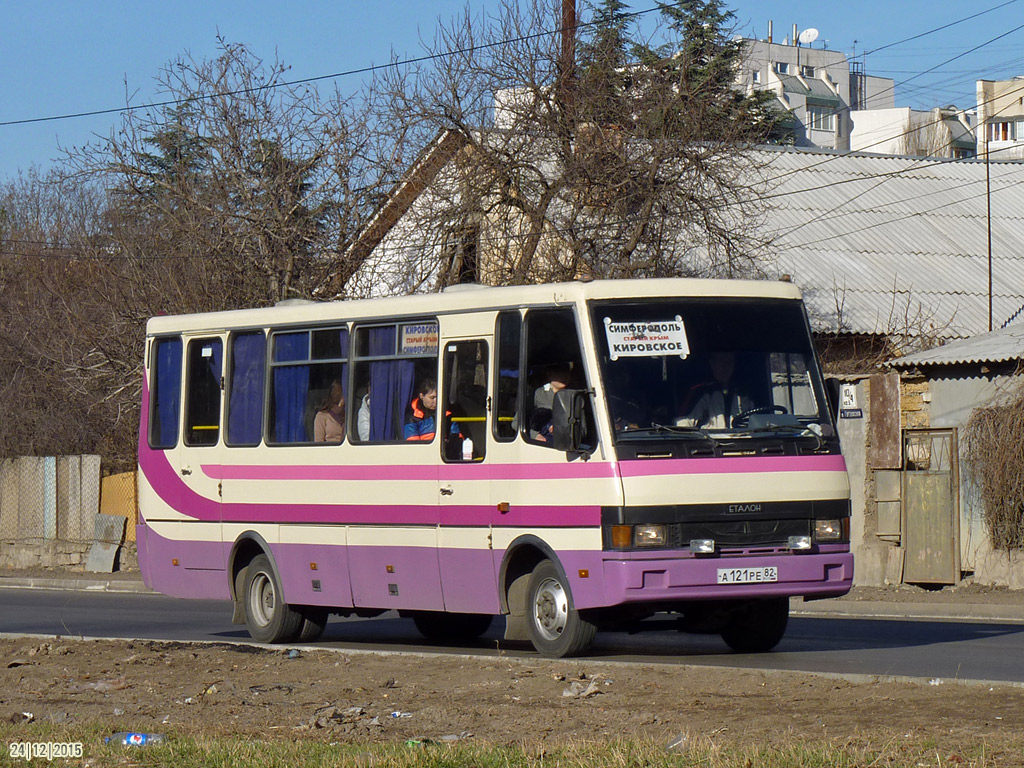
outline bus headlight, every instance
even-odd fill
[[[665,526],[661,524],[646,524],[635,526],[634,533],[635,546],[640,547],[657,547],[664,546],[666,541]]]
[[[814,540],[821,542],[835,542],[844,541],[849,539],[849,518],[842,518],[838,519],[823,519],[815,520],[814,531]]]

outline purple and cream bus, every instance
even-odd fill
[[[852,584],[847,474],[799,290],[788,283],[655,279],[583,282],[502,288],[464,287],[432,295],[324,303],[301,302],[261,309],[154,318],[148,321],[139,455],[139,561],[147,586],[173,596],[234,600],[234,617],[260,642],[313,641],[331,614],[370,616],[397,609],[431,639],[467,640],[485,633],[495,615],[504,615],[506,640],[528,640],[544,656],[584,653],[597,628],[671,611],[687,631],[720,633],[730,648],[744,652],[770,651],[784,635],[792,595],[812,599],[844,595]],[[411,441],[408,425],[431,420]]]

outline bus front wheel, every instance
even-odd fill
[[[302,614],[284,602],[281,588],[275,572],[266,555],[262,554],[255,557],[246,569],[245,613],[247,629],[250,635],[259,642],[273,643],[288,642],[294,640],[302,629],[304,618]]]
[[[537,565],[530,576],[527,592],[527,629],[531,643],[541,655],[554,658],[578,655],[586,651],[593,640],[596,629],[595,625],[581,616],[573,605],[570,589],[565,577],[550,560],[544,560]]]
[[[721,633],[722,638],[733,651],[744,653],[763,653],[771,650],[780,642],[786,631],[789,613],[789,598],[783,597],[752,601],[736,608],[732,613]]]

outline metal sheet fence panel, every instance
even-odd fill
[[[37,544],[54,541],[89,544],[94,538],[95,517],[100,510],[101,477],[100,456],[65,456],[61,457],[20,457],[0,461],[0,541],[7,543]],[[125,491],[113,486],[123,499],[119,504],[111,503],[133,526],[136,514],[133,480],[120,482]]]
[[[904,434],[904,465],[903,480],[905,565],[903,580],[908,583],[957,584],[960,578],[959,513],[959,479],[956,429],[932,430],[908,430]]]

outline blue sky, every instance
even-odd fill
[[[392,50],[405,57],[419,54],[421,38],[431,38],[439,16],[448,18],[465,7],[463,0],[338,0],[326,2],[251,0],[158,2],[154,0],[40,0],[0,3],[0,122],[14,121],[122,107],[128,91],[136,104],[157,98],[154,78],[165,63],[186,52],[199,59],[215,56],[218,32],[231,42],[246,43],[255,54],[269,61],[276,56],[291,66],[290,79],[313,77],[386,62]],[[772,0],[727,0],[726,5],[736,13],[737,31],[747,36],[765,37],[768,21],[773,19],[776,41],[790,34],[792,24],[821,31],[817,47],[826,41],[830,49],[860,54],[995,7],[993,11],[940,32],[867,56],[867,73],[894,78],[898,84],[941,64],[939,69],[896,88],[896,104],[926,109],[953,103],[965,109],[974,105],[976,79],[1001,79],[1024,73],[1024,29],[994,42],[988,41],[1024,23],[1024,0],[983,0],[978,4],[949,4],[921,0],[875,1],[829,4]],[[36,164],[45,170],[59,154],[59,146],[76,146],[109,132],[119,119],[114,115],[0,126],[0,180]],[[497,0],[469,0],[473,10],[496,10]],[[357,90],[360,81],[352,77],[337,80],[342,92]],[[654,0],[630,0],[633,11],[654,7]],[[981,46],[955,61],[942,63]]]

